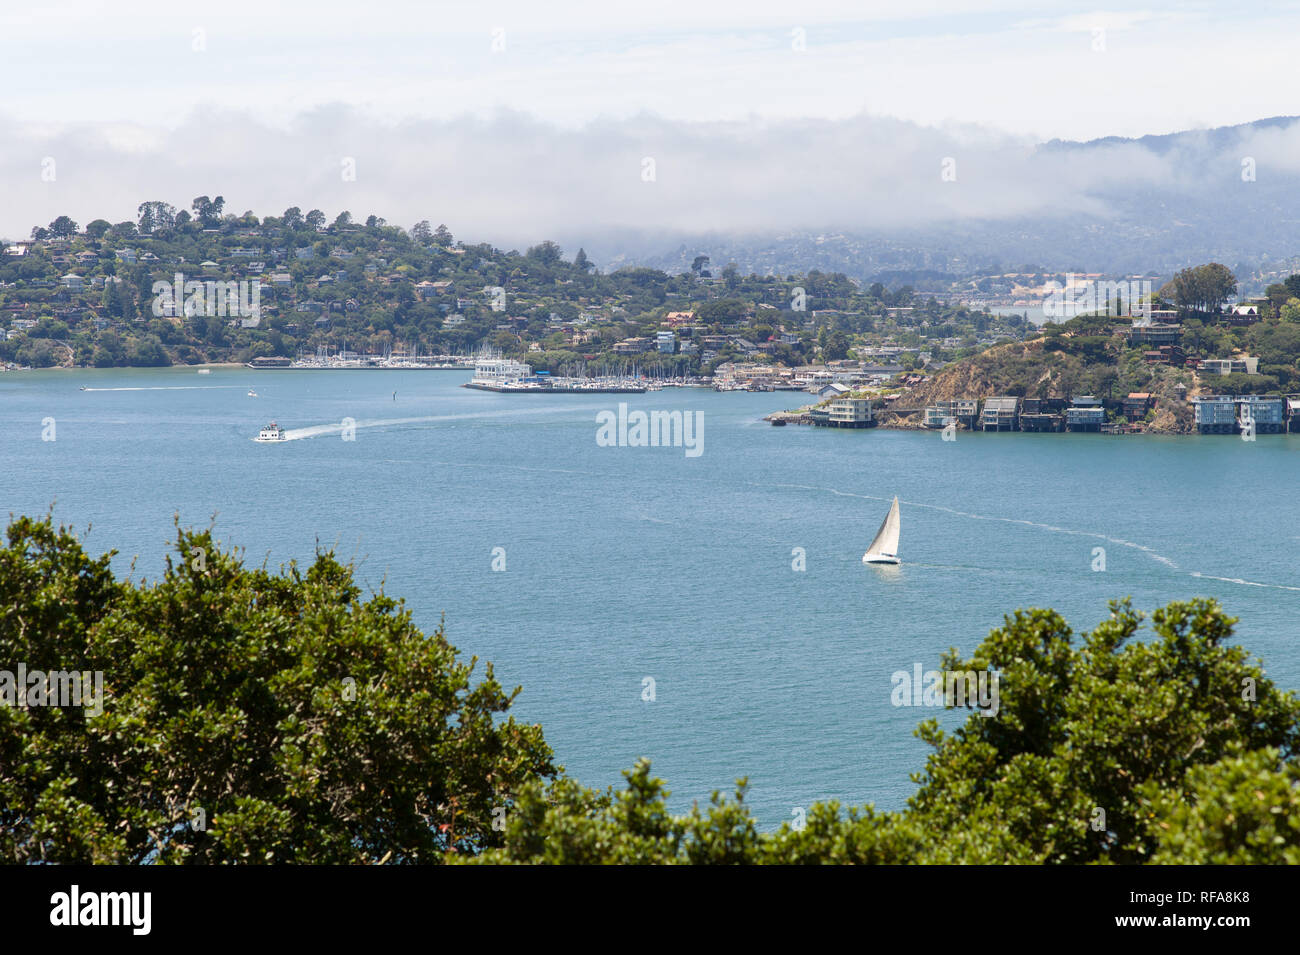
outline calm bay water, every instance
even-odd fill
[[[1018,606],[1054,606],[1080,631],[1105,618],[1107,599],[1129,595],[1144,610],[1196,595],[1216,596],[1240,619],[1239,638],[1284,688],[1300,688],[1297,468],[1300,438],[1264,436],[1257,439],[964,434],[947,444],[935,433],[774,428],[759,419],[804,397],[672,389],[643,395],[511,396],[462,389],[462,372],[264,371],[220,368],[200,377],[191,369],[23,372],[0,375],[0,508],[12,513],[45,513],[84,530],[92,553],[116,548],[118,573],[160,574],[177,512],[185,525],[205,526],[215,511],[218,536],[245,549],[250,563],[310,562],[318,540],[357,562],[361,583],[405,598],[422,628],[433,630],[444,613],[450,641],[464,654],[492,661],[503,684],[524,686],[515,714],[542,724],[561,764],[587,785],[609,786],[640,756],[650,756],[680,809],[747,774],[753,808],[766,828],[791,818],[791,809],[828,799],[900,809],[928,752],[911,730],[937,711],[892,707],[890,675],[919,663],[930,670],[950,645],[966,653]],[[691,459],[679,448],[597,447],[596,414],[626,401],[630,408],[703,411],[704,453]],[[895,493],[902,502],[901,568],[866,568],[859,559]],[[273,417],[297,440],[261,446],[250,439]],[[357,420],[356,441],[342,441],[336,425],[345,416]],[[45,417],[55,418],[57,441],[40,440]],[[792,571],[793,548],[806,551],[806,572]],[[655,679],[656,701],[642,701],[643,678]],[[506,571],[491,571],[496,547],[506,549]],[[1106,548],[1106,571],[1090,569],[1098,546]]]

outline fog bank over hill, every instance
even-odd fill
[[[478,119],[380,122],[349,106],[306,112],[287,128],[265,126],[239,110],[197,110],[173,129],[101,124],[43,127],[0,120],[0,181],[31,186],[9,190],[0,218],[0,235],[17,238],[56,217],[129,219],[142,198],[157,198],[185,206],[194,195],[225,195],[227,211],[277,214],[287,206],[380,215],[394,223],[445,222],[459,239],[522,247],[554,237],[571,253],[581,244],[603,268],[633,263],[683,270],[698,251],[761,273],[833,268],[864,279],[886,270],[923,268],[960,272],[999,264],[1116,271],[1165,271],[1211,258],[1232,264],[1287,257],[1300,251],[1300,218],[1289,207],[1300,183],[1300,119],[1285,116],[1237,126],[1131,139],[1035,143],[977,125],[930,126],[866,114],[843,120],[686,122],[645,115],[564,128],[512,111]]]
[[[967,272],[1032,264],[1048,269],[1126,273],[1167,272],[1210,260],[1256,268],[1300,255],[1300,215],[1292,207],[1300,181],[1300,119],[1281,116],[1242,125],[1131,139],[1109,138],[1080,143],[1055,140],[1024,151],[1005,141],[983,156],[978,171],[1012,193],[1018,179],[1024,187],[1011,202],[999,203],[993,182],[976,182],[967,197],[982,196],[988,203],[953,204],[947,217],[929,214],[932,207],[918,203],[915,215],[885,227],[872,212],[863,212],[856,227],[739,233],[720,231],[678,236],[624,230],[587,243],[597,260],[648,265],[674,270],[686,267],[697,253],[709,254],[715,266],[733,260],[746,272],[792,272],[815,268],[841,271],[863,280],[893,271]],[[913,180],[898,194],[883,200],[892,208],[929,184]],[[966,168],[958,154],[958,179],[946,186],[966,188]]]

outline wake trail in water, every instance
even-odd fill
[[[211,390],[234,389],[244,387],[239,385],[215,386],[210,385],[202,386],[148,386],[96,387],[86,387],[80,390],[87,392],[125,392],[148,391],[197,390]]]
[[[1027,520],[974,514],[936,505],[919,504],[912,502],[908,502],[910,506],[925,507],[976,520],[988,520],[1021,525],[1056,533],[1072,536],[1088,537],[1139,551],[1150,558],[1174,570],[1179,570],[1178,565],[1173,560],[1142,544],[1093,532],[1081,531]]]
[[[509,410],[478,412],[358,421],[349,426],[358,430],[371,428],[489,418],[565,414],[581,411],[599,410],[600,405],[559,407],[524,410]],[[342,422],[337,422],[285,430],[283,441],[298,440],[341,433],[345,427]]]
[[[1300,587],[1212,575],[1196,571],[1181,571],[1176,562],[1151,548],[1138,543],[1093,532],[1082,531],[1021,519],[975,514],[939,505],[904,501],[908,506],[931,509],[970,519],[994,521],[1021,525],[1050,532],[1074,536],[1089,537],[1136,550],[1173,570],[1182,572],[1193,578],[1212,580],[1239,585],[1296,592],[1300,592]],[[749,481],[752,486],[763,486],[823,492],[835,495],[882,502],[892,500],[887,497],[846,492],[831,488],[794,484],[764,485]]]
[[[1230,578],[1195,572],[1190,572],[1190,576],[1199,578],[1255,587],[1300,592],[1300,587],[1254,581],[1238,578]]]
[[[902,501],[909,506],[931,509],[970,519],[1009,523],[1065,535],[1091,538],[1138,551],[1173,570],[1180,569],[1175,561],[1142,544],[1094,532],[1081,531],[1028,520],[967,512],[944,506],[911,501]],[[772,486],[786,488],[824,492],[839,496],[886,502],[893,498],[847,492],[832,488],[790,484],[780,484]]]

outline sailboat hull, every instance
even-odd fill
[[[898,557],[880,554],[876,555],[864,554],[862,559],[865,564],[883,564],[896,565],[900,563]]]

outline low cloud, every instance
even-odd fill
[[[1253,158],[1259,178],[1296,175],[1300,168],[1300,122],[1135,141],[1046,146],[977,126],[930,127],[872,115],[840,120],[684,122],[647,115],[562,127],[509,111],[488,118],[378,122],[357,109],[342,106],[304,113],[286,127],[268,125],[238,111],[199,110],[172,128],[98,124],[41,127],[0,120],[0,235],[18,237],[64,213],[84,224],[92,218],[134,219],[138,202],[157,198],[185,207],[194,195],[225,195],[227,211],[277,215],[289,205],[322,209],[330,218],[346,208],[358,219],[373,213],[406,227],[421,219],[446,223],[458,237],[508,246],[622,230],[669,234],[835,231],[871,232],[1014,220],[1123,217],[1127,196],[1153,191],[1194,196],[1206,189],[1239,187],[1242,158]],[[356,180],[343,175],[351,161]]]

